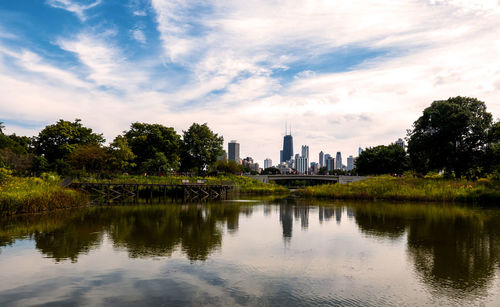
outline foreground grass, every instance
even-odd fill
[[[398,178],[387,176],[379,176],[356,182],[349,184],[332,184],[308,187],[302,190],[296,191],[300,196],[336,199],[388,200],[403,201],[448,201],[491,203],[500,201],[500,182],[487,179],[481,179],[475,182],[470,182],[463,180],[453,180],[438,178],[414,178],[410,177]]]
[[[87,196],[74,190],[60,187],[57,182],[51,182],[43,180],[39,178],[22,178],[12,177],[0,184],[0,215],[10,215],[26,213],[32,213],[82,206],[87,204],[88,200]]]
[[[220,175],[216,177],[196,177],[174,176],[165,176],[161,177],[157,176],[137,176],[123,175],[108,179],[82,178],[79,180],[82,182],[123,183],[157,184],[181,184],[185,180],[194,183],[201,181],[207,184],[227,184],[234,185],[239,193],[263,195],[270,194],[285,194],[290,191],[286,188],[273,183],[264,183],[247,177],[235,175]]]

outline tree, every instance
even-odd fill
[[[328,173],[328,168],[325,166],[321,167],[320,166],[318,173],[320,175],[327,175]]]
[[[155,160],[159,158],[158,153],[162,153],[166,160],[166,166],[168,170],[174,170],[178,169],[181,139],[180,137],[173,128],[164,126],[159,124],[154,124],[140,123],[136,122],[131,125],[130,130],[124,132],[124,136],[134,155],[136,156],[134,161],[141,170],[146,171],[151,168],[151,161]]]
[[[454,97],[447,100],[435,101],[423,111],[423,115],[414,122],[413,129],[408,132],[408,150],[413,167],[418,171],[424,173],[443,170],[449,174],[453,174],[459,178],[468,170],[477,165],[479,158],[483,155],[487,141],[488,132],[492,122],[492,115],[486,111],[486,104],[474,98],[462,97]]]
[[[400,174],[408,169],[409,163],[407,155],[404,149],[398,145],[392,144],[387,146],[383,145],[365,149],[359,156],[356,161],[356,170],[359,174],[364,175],[370,174],[374,175],[379,174],[389,174],[396,173]]]
[[[69,154],[75,150],[80,145],[99,145],[105,142],[102,134],[93,133],[92,129],[83,126],[80,119],[75,119],[75,122],[66,121],[61,119],[55,124],[46,126],[35,139],[35,150],[37,154],[45,157],[50,165],[66,165],[65,160]]]
[[[130,168],[137,166],[133,161],[136,157],[129,145],[126,138],[122,135],[118,135],[110,145],[109,149],[111,156],[110,163],[111,161],[111,167],[113,170],[126,171]]]
[[[275,167],[269,167],[265,169],[264,169],[261,174],[264,175],[274,175],[279,174],[281,173],[279,169]]]
[[[488,143],[486,149],[485,156],[483,160],[482,166],[486,173],[494,173],[496,177],[500,177],[500,121],[497,121],[492,127],[489,132],[488,137]]]
[[[169,171],[171,168],[170,164],[167,158],[163,152],[156,152],[154,158],[151,158],[147,160],[142,163],[142,169],[147,172],[150,172],[160,174],[164,172]]]
[[[101,172],[108,167],[108,163],[110,159],[110,155],[108,151],[104,148],[98,145],[94,144],[89,144],[85,145],[80,145],[73,151],[69,154],[68,159],[73,169],[92,172]]]
[[[211,170],[216,172],[218,173],[235,174],[242,173],[244,170],[244,166],[233,161],[222,160],[218,160],[213,166]]]
[[[200,125],[194,122],[187,131],[183,131],[182,152],[181,168],[186,171],[191,171],[193,170],[199,173],[207,170],[209,166],[216,162],[218,157],[223,153],[223,137],[212,132],[206,124]]]

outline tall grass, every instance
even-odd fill
[[[3,182],[0,186],[0,215],[10,215],[26,213],[33,213],[58,209],[82,206],[88,204],[88,199],[86,195],[70,189],[60,187],[56,182],[52,182],[37,178],[23,178],[11,177]]]
[[[439,178],[420,178],[406,177],[400,178],[388,176],[379,176],[356,182],[349,184],[332,184],[308,187],[297,192],[300,196],[336,199],[354,199],[375,200],[379,199],[401,201],[432,201],[451,202],[455,201],[468,202],[496,202],[500,201],[500,182],[487,179],[481,179],[475,182],[471,182],[464,180],[454,180]]]

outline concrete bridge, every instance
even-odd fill
[[[354,182],[362,180],[369,178],[365,176],[355,176],[333,175],[306,175],[284,174],[278,175],[244,175],[253,179],[266,183],[279,180],[280,181],[304,180],[309,181],[319,181],[327,183],[337,183],[337,182],[342,184]]]

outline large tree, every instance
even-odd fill
[[[396,173],[400,174],[408,169],[408,158],[404,149],[400,145],[392,144],[387,146],[383,145],[365,149],[356,160],[356,170],[360,175],[374,174],[389,174]]]
[[[84,127],[81,123],[81,119],[75,119],[75,122],[66,121],[61,119],[55,124],[46,126],[35,139],[35,149],[37,154],[45,157],[49,164],[64,164],[69,154],[75,150],[79,145],[101,145],[105,140],[102,135],[94,133],[91,128]]]
[[[492,121],[492,115],[486,111],[486,104],[474,98],[462,97],[454,97],[447,100],[435,101],[423,111],[423,115],[414,122],[413,129],[408,132],[408,149],[413,167],[418,171],[424,173],[443,170],[447,173],[460,177],[477,163],[478,158],[482,157],[484,152],[488,134]]]
[[[131,125],[130,130],[126,131],[124,135],[128,144],[136,157],[135,162],[140,169],[144,171],[151,170],[153,164],[153,169],[172,170],[178,169],[179,161],[179,155],[181,139],[173,128],[164,126],[160,124],[154,124],[140,123],[136,122]],[[159,161],[163,161],[165,165],[158,166]]]
[[[202,126],[194,122],[187,131],[183,131],[182,152],[182,158],[181,165],[183,170],[190,171],[203,172],[207,170],[209,166],[216,162],[217,158],[223,153],[223,137],[212,132],[205,122]]]

